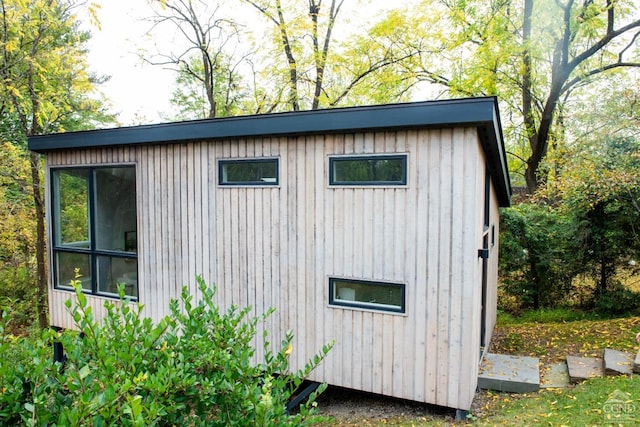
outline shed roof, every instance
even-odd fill
[[[263,136],[293,136],[329,133],[345,133],[371,131],[383,131],[413,128],[474,127],[478,129],[482,145],[487,157],[490,170],[501,206],[510,206],[511,188],[497,102],[495,97],[470,98],[342,108],[219,118],[106,129],[31,136],[28,140],[29,149],[36,152],[45,153],[53,151],[146,144],[174,143],[198,140],[211,140]]]

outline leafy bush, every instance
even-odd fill
[[[621,283],[614,283],[606,292],[595,297],[593,305],[597,312],[608,315],[624,315],[632,313],[637,313],[640,306],[640,294],[627,289]]]
[[[7,307],[11,309],[7,312],[13,317],[10,326],[12,332],[24,332],[34,321],[37,317],[36,312],[36,303],[37,293],[30,270],[25,267],[19,267],[15,268],[4,264],[0,266],[0,307]]]
[[[502,227],[500,253],[501,283],[505,292],[518,298],[522,308],[537,308],[556,306],[571,290],[572,278],[581,271],[580,256],[581,245],[578,220],[572,215],[542,204],[524,203],[502,211]]]
[[[249,310],[232,307],[222,314],[213,301],[214,291],[198,278],[201,297],[197,304],[184,288],[181,300],[170,302],[170,314],[156,324],[142,316],[142,305],[126,304],[121,293],[121,301],[104,303],[108,313],[101,325],[96,321],[84,295],[77,286],[77,306],[67,303],[79,332],[65,331],[59,334],[47,330],[39,340],[13,339],[4,332],[6,325],[0,323],[0,349],[4,357],[0,361],[0,424],[24,423],[28,425],[51,424],[85,426],[124,425],[128,426],[179,425],[189,426],[306,425],[314,421],[314,399],[327,386],[321,386],[294,416],[287,414],[286,404],[312,370],[322,361],[332,346],[327,345],[300,371],[291,374],[287,368],[293,337],[289,332],[277,352],[273,352],[265,334],[265,362],[258,364],[251,363],[255,352],[252,344],[259,325],[271,312],[258,317],[249,317]],[[52,362],[50,344],[56,339],[64,346],[66,359],[64,365]]]

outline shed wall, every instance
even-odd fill
[[[166,314],[169,299],[179,297],[183,283],[197,296],[194,277],[199,274],[210,284],[217,284],[220,306],[252,306],[257,315],[274,306],[278,310],[266,322],[272,344],[281,342],[287,329],[293,330],[296,338],[291,359],[294,369],[302,366],[322,345],[335,339],[335,348],[311,378],[340,386],[468,410],[476,388],[480,337],[481,262],[476,251],[482,246],[485,158],[475,128],[448,129],[289,137],[142,146],[49,153],[47,166],[135,163],[137,167],[139,294],[147,315],[156,321]],[[358,188],[328,187],[328,155],[370,153],[408,153],[408,181],[406,187]],[[328,306],[328,280],[330,276],[406,283],[406,311],[405,315]],[[280,184],[276,187],[219,187],[216,182],[218,158],[276,157],[280,159]],[[62,303],[72,295],[64,291],[50,290],[51,324],[68,329],[73,324]],[[495,287],[497,271],[497,244],[489,261],[488,326],[495,324]],[[89,296],[96,317],[103,315],[103,299]],[[491,217],[497,231],[497,201],[492,191]]]

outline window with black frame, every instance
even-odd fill
[[[253,158],[251,159],[226,159],[218,161],[218,184],[222,186],[277,186],[279,183],[279,163],[277,158]]]
[[[383,282],[338,278],[329,278],[329,304],[335,306],[352,307],[385,311],[400,313],[405,313],[405,285],[401,283]]]
[[[399,186],[406,185],[407,181],[407,155],[403,154],[395,155],[368,155],[346,156],[333,156],[329,157],[329,184],[333,186]]]
[[[71,282],[77,280],[85,292],[105,296],[117,296],[120,284],[128,297],[138,298],[136,179],[134,166],[110,166],[105,167],[57,168],[51,170],[53,216],[52,220],[54,271],[54,286],[58,289],[72,289]]]

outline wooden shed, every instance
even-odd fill
[[[29,138],[29,149],[45,154],[50,275],[49,303],[51,325],[71,329],[74,324],[63,303],[74,296],[68,284],[79,267],[83,285],[96,317],[104,314],[104,299],[115,298],[116,284],[122,283],[131,299],[144,303],[146,315],[156,320],[167,314],[169,299],[179,297],[182,285],[189,285],[197,299],[196,274],[217,285],[219,305],[252,306],[258,315],[271,307],[278,309],[266,324],[273,342],[280,342],[288,329],[295,333],[292,367],[300,367],[325,344],[335,339],[335,347],[310,379],[338,386],[468,411],[474,397],[480,360],[491,338],[496,316],[499,206],[509,206],[511,191],[496,98],[488,97],[249,116],[44,135]]]

